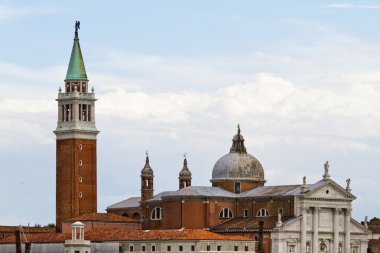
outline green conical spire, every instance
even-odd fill
[[[87,80],[87,76],[81,51],[78,34],[77,28],[76,27],[74,42],[72,50],[69,64],[66,77],[66,80]]]

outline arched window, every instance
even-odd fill
[[[257,212],[257,216],[259,217],[263,217],[270,216],[270,215],[267,209],[263,208],[261,209]]]
[[[233,216],[232,211],[228,208],[223,208],[220,212],[219,217],[222,218],[232,218]]]
[[[162,218],[162,208],[160,207],[155,207],[152,211],[151,216],[151,220],[161,220]]]

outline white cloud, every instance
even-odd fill
[[[370,149],[363,139],[370,137],[380,137],[377,127],[380,123],[380,90],[370,84],[355,84],[345,90],[335,91],[296,85],[279,77],[268,74],[258,74],[252,82],[242,83],[212,91],[185,91],[161,93],[146,93],[142,91],[126,91],[122,89],[105,93],[99,96],[101,102],[97,106],[98,113],[102,116],[121,118],[128,120],[134,120],[152,126],[152,132],[156,125],[172,127],[184,126],[190,123],[209,126],[213,126],[217,122],[226,122],[226,127],[233,123],[244,122],[246,129],[276,135],[276,139],[267,138],[265,143],[282,142],[305,146],[316,146],[325,147],[337,151],[345,152],[352,149]],[[296,138],[303,135],[302,139]]]

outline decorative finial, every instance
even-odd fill
[[[239,136],[241,132],[240,128],[240,124],[237,125],[238,130],[238,134]]]
[[[92,85],[92,89],[91,90],[93,94],[94,92],[94,87]]]
[[[78,30],[79,28],[80,30],[80,21],[76,21],[75,24],[75,31],[77,34]]]
[[[305,175],[303,178],[303,186],[306,186],[306,179],[307,179]]]
[[[326,180],[330,178],[329,171],[329,163],[327,160],[324,165],[324,172],[323,179]]]
[[[146,154],[146,162],[149,163],[149,154],[147,149]]]
[[[184,153],[183,155],[184,159],[186,159],[187,153]]]
[[[351,183],[351,179],[349,177],[346,181],[347,185],[346,186],[346,191],[351,192],[350,183]]]
[[[59,92],[60,94],[62,90],[60,86],[58,90]]]

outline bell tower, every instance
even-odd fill
[[[64,220],[87,213],[97,212],[97,169],[96,142],[98,131],[95,125],[95,102],[96,102],[94,90],[88,91],[88,81],[78,37],[79,21],[76,21],[74,43],[66,76],[64,89],[59,88],[58,98],[56,100],[58,103],[58,118],[57,127],[54,132],[56,136],[56,222],[57,232],[61,231],[61,224]]]
[[[141,176],[140,174],[141,180],[141,202],[144,202],[149,199],[153,197],[154,193],[154,189],[153,185],[154,175],[152,168],[150,167],[149,160],[148,151],[146,154],[146,161],[144,166],[142,170],[141,171]]]
[[[186,156],[185,154],[184,157],[183,167],[179,174],[179,189],[182,189],[191,186],[191,183],[192,175],[187,165],[187,161]]]

